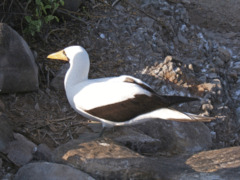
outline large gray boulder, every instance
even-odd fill
[[[3,93],[20,92],[33,91],[38,89],[38,68],[35,62],[35,58],[34,58],[33,54],[28,45],[22,37],[14,30],[5,23],[0,23],[0,92]]]

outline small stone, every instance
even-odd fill
[[[231,58],[231,53],[230,52],[227,48],[223,47],[219,47],[218,50],[220,53],[221,59],[224,59],[225,62],[229,62]]]
[[[172,59],[172,56],[166,56],[165,60],[164,61],[165,65],[166,64],[171,61],[172,61],[173,57]]]
[[[34,110],[40,111],[39,103],[36,103],[34,107],[36,109]]]
[[[32,142],[30,141],[22,135],[17,133],[15,133],[14,136],[15,140],[9,143],[9,144],[5,151],[8,155],[7,156],[12,162],[18,166],[21,166],[29,162],[33,159],[34,148],[36,148],[36,145]]]
[[[39,145],[38,145],[34,154],[35,158],[39,160],[51,161],[52,154],[52,150],[45,144],[41,144]]]
[[[105,39],[105,35],[102,33],[101,32],[100,37],[103,39]]]
[[[143,24],[147,26],[148,28],[152,28],[154,21],[152,18],[147,17],[143,17],[142,20]]]
[[[224,65],[224,61],[218,57],[216,57],[212,60],[214,60],[214,64],[216,64],[218,66],[223,67]]]
[[[193,66],[192,64],[188,64],[188,69],[192,70],[193,71],[194,71]]]
[[[218,75],[215,73],[210,73],[209,72],[208,77],[212,79],[214,78],[218,78]]]
[[[184,44],[188,44],[188,40],[184,37],[180,31],[179,31],[177,36],[179,41]]]

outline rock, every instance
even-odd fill
[[[49,161],[51,161],[52,153],[53,150],[49,148],[46,144],[41,144],[37,146],[37,149],[35,153],[34,154],[35,159]]]
[[[70,64],[64,64],[53,79],[50,84],[51,87],[55,90],[62,90],[63,92],[64,88],[64,79],[67,69],[68,71],[69,65]]]
[[[5,109],[5,105],[1,100],[0,98],[0,113],[4,111]]]
[[[147,26],[147,27],[152,28],[153,24],[154,24],[154,20],[151,18],[147,17],[143,17],[142,19],[142,23]]]
[[[134,127],[114,127],[114,130],[110,129],[107,133],[107,130],[104,134],[104,137],[110,138],[119,143],[120,143],[138,153],[143,154],[153,155],[158,153],[162,151],[163,149],[163,144],[161,140],[162,139],[153,138],[136,130]]]
[[[238,118],[237,121],[239,125],[240,123],[240,108],[239,106],[236,110],[237,118]]]
[[[85,142],[81,140],[77,140],[71,141],[63,145],[61,145],[53,152],[53,158],[54,162],[71,164],[72,167],[78,168],[90,174],[94,177],[98,179],[116,179],[114,178],[121,179],[125,179],[131,175],[132,173],[132,177],[142,175],[145,177],[146,173],[149,174],[146,170],[131,167],[135,164],[144,163],[144,157],[132,151],[125,147],[117,145],[112,141],[108,139],[97,139],[95,140],[90,140]]]
[[[20,166],[21,166],[29,162],[33,159],[33,154],[36,148],[36,145],[32,142],[30,141],[22,135],[17,133],[15,133],[14,136],[15,140],[9,143],[7,148],[5,150],[5,154],[6,152],[7,156],[15,165]]]
[[[126,148],[117,144],[110,140],[105,138],[106,139],[98,139],[86,141],[78,140],[74,140],[58,147],[53,154],[53,160],[57,162],[68,164],[76,168],[81,169],[97,179],[155,179],[184,180],[201,179],[203,180],[215,177],[222,180],[228,180],[229,175],[233,180],[239,178],[240,165],[238,160],[240,153],[240,147],[236,147],[217,150],[205,151],[192,155],[182,155],[170,157],[148,157],[137,154]]]
[[[2,159],[0,157],[0,170],[2,167]]]
[[[187,159],[186,164],[193,168],[195,171],[200,172],[213,172],[218,171],[222,169],[229,168],[233,168],[240,167],[240,161],[239,163],[240,155],[240,147],[238,146],[239,147],[234,147],[219,149],[217,150],[205,151],[195,154],[189,158]]]
[[[177,36],[179,41],[184,44],[188,44],[188,40],[184,37],[180,31],[179,31]]]
[[[199,94],[201,94],[207,91],[208,92],[215,91],[215,90],[217,87],[216,83],[202,83],[204,84],[200,84],[197,86],[197,90]]]
[[[219,47],[218,50],[220,54],[220,58],[224,60],[225,62],[229,62],[231,58],[231,55],[230,50],[225,47]]]
[[[80,5],[80,4],[84,2],[83,0],[64,0],[64,8],[71,11],[77,11]]]
[[[36,162],[34,163],[30,163],[20,168],[15,176],[14,180],[43,180],[41,179],[48,180],[72,180],[76,179],[87,180],[94,180],[94,178],[83,172],[66,165],[52,163],[46,162]]]
[[[172,154],[191,153],[196,152],[203,150],[209,149],[212,145],[211,134],[209,129],[204,123],[198,122],[194,122],[190,123],[170,121],[158,120],[150,121],[143,124],[137,125],[137,129],[141,130],[143,132],[147,135],[155,139],[159,139],[161,142],[161,148],[158,153],[163,154],[171,155]]]
[[[3,114],[1,114],[0,117],[0,152],[4,152],[7,146],[14,138],[12,129],[9,123],[9,119]]]
[[[19,92],[34,91],[38,89],[38,68],[35,62],[35,59],[29,47],[23,38],[14,30],[6,24],[0,22],[0,69],[1,67],[0,76],[0,92],[4,93],[15,92]]]

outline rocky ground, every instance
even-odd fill
[[[113,163],[104,169],[102,165],[110,161],[99,160],[96,166],[96,159],[109,159],[108,154],[95,155],[86,155],[90,147],[95,147],[100,144],[103,151],[115,153],[120,157],[127,155],[133,159],[126,167],[149,163],[149,169],[138,168],[139,172],[133,170],[129,171],[137,179],[139,173],[156,179],[160,177],[173,177],[169,175],[161,176],[152,166],[157,164],[158,160],[153,158],[165,159],[161,155],[167,156],[181,152],[194,152],[204,149],[217,149],[240,145],[239,135],[240,111],[240,34],[237,30],[240,25],[235,20],[238,10],[236,5],[237,1],[230,1],[226,4],[232,7],[231,14],[223,16],[222,12],[228,11],[216,1],[198,1],[183,0],[179,1],[170,0],[150,1],[138,0],[134,1],[87,1],[80,7],[77,15],[81,15],[81,21],[67,16],[61,23],[53,24],[54,30],[42,37],[42,41],[29,41],[30,46],[38,53],[37,61],[40,71],[40,88],[37,92],[17,94],[0,94],[0,110],[6,114],[12,125],[14,131],[27,137],[32,143],[27,147],[44,147],[41,152],[55,152],[54,161],[64,163],[66,159],[60,159],[63,152],[67,152],[66,148],[75,147],[76,143],[82,143],[82,158],[80,162],[73,158],[66,163],[89,173],[95,178],[101,178],[107,168],[113,168]],[[46,55],[68,46],[78,44],[85,47],[90,55],[91,63],[90,77],[94,78],[127,74],[140,78],[149,84],[160,94],[190,96],[199,97],[201,101],[182,105],[175,108],[193,113],[216,117],[216,120],[206,124],[209,129],[210,137],[206,134],[197,134],[205,138],[199,141],[201,148],[189,140],[184,149],[173,140],[175,136],[170,138],[174,143],[169,142],[167,138],[162,136],[150,135],[149,131],[141,126],[136,129],[119,129],[120,134],[108,132],[105,139],[88,142],[89,133],[91,137],[100,131],[99,125],[84,118],[74,112],[68,104],[62,84],[63,80],[58,71],[63,64],[60,62],[47,60]],[[23,165],[26,159],[12,162],[12,156],[6,157],[0,153],[0,176],[4,179],[11,179],[19,167]],[[170,127],[174,129],[177,125],[164,124],[160,126],[160,130],[165,132],[163,127]],[[185,169],[189,174],[180,178],[185,179],[194,177],[194,173]],[[96,175],[92,172],[91,167],[101,169]],[[195,125],[203,132],[209,132],[201,125]],[[23,139],[20,134],[14,134],[16,140]],[[129,132],[134,139],[124,139]],[[171,145],[163,149],[164,140]],[[112,140],[125,145],[124,147],[114,144]],[[145,140],[144,144],[135,138],[140,137]],[[195,147],[197,150],[187,150],[187,147]],[[119,164],[125,164],[123,160],[119,158]],[[130,178],[129,173],[121,178]],[[113,174],[104,177],[115,177]],[[35,159],[43,159],[38,155]],[[157,176],[149,176],[149,172]],[[187,161],[191,164],[193,158]],[[185,127],[180,127],[183,132]],[[43,153],[45,158],[49,156]],[[116,169],[116,175],[120,172]],[[44,169],[49,165],[45,164]],[[209,8],[214,10],[209,12]],[[19,172],[18,177],[22,177]]]

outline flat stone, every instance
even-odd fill
[[[24,92],[29,91],[34,91],[38,89],[38,68],[35,62],[35,58],[33,54],[25,40],[14,30],[11,27],[4,23],[0,23],[0,70],[1,68],[0,75],[0,92],[3,93]]]
[[[87,180],[95,180],[91,176],[79,170],[78,170],[66,165],[52,163],[46,162],[38,162],[34,163],[30,163],[20,168],[15,176],[14,180],[44,180],[72,180],[76,179]]]
[[[188,159],[186,162],[188,165],[192,167],[195,171],[200,172],[215,172],[222,169],[229,168],[233,168],[240,167],[240,148],[238,145],[237,147],[233,147],[220,149],[208,151],[205,151],[195,154],[189,158]]]

